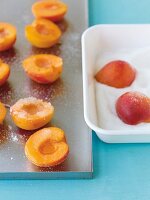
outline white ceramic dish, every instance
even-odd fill
[[[112,143],[130,143],[134,142],[135,143],[150,142],[150,130],[142,130],[138,129],[130,130],[107,130],[103,129],[98,125],[97,108],[96,109],[95,82],[94,77],[95,73],[95,69],[94,67],[98,58],[99,54],[101,48],[112,51],[115,50],[131,48],[134,49],[138,48],[142,48],[150,46],[150,25],[146,24],[144,25],[97,25],[92,27],[88,29],[83,33],[82,40],[82,55],[83,77],[84,103],[84,114],[85,120],[89,127],[94,130],[97,134],[99,138],[105,142]]]

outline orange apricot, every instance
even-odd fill
[[[45,0],[43,1],[37,2],[33,4],[32,8],[32,12],[35,17],[38,18],[43,18],[50,19],[52,21],[56,22],[62,20],[67,11],[67,9],[68,9],[66,4],[58,0]]]
[[[31,56],[23,61],[23,67],[28,76],[33,80],[37,82],[42,84],[46,84],[51,83],[57,80],[60,76],[62,72],[62,70],[63,62],[61,58],[57,56],[48,54],[38,54],[40,55],[35,55]]]
[[[14,44],[16,40],[16,28],[12,25],[8,23],[2,22],[0,22],[0,52],[3,51],[10,49]]]
[[[21,99],[14,104],[10,109],[10,113],[13,120],[17,127],[27,130],[34,130],[42,127],[48,123],[52,118],[54,113],[54,107],[49,103],[39,99],[37,99],[33,97],[27,97],[29,98]]]
[[[3,105],[0,101],[0,124],[2,124],[5,118],[6,114],[6,109],[4,105],[4,103]]]
[[[34,164],[40,167],[50,167],[55,166],[60,164],[65,160],[68,155],[69,151],[69,147],[66,141],[65,135],[64,131],[59,128],[54,127],[50,127],[48,128],[44,128],[36,132],[32,135],[30,137],[27,141],[25,147],[25,153],[28,159]]]
[[[125,94],[121,95],[118,99],[116,103],[116,111],[118,115],[118,116],[121,120],[127,124],[134,125],[135,125],[142,122],[150,123],[150,98],[143,94],[139,92],[126,92]]]
[[[49,48],[56,44],[59,40],[61,36],[61,31],[58,26],[51,21],[46,19],[36,19],[31,25],[27,25],[25,28],[25,34],[27,39],[33,46],[41,48]]]
[[[116,61],[112,61],[107,64],[101,69],[98,71],[95,77],[97,81],[103,84],[105,84],[112,87],[119,88],[123,88],[131,85],[135,78],[136,74],[136,72],[134,68],[128,63],[124,61],[120,60],[114,60]]]
[[[0,86],[4,84],[7,80],[9,76],[10,72],[10,68],[8,64],[4,63],[0,58]]]

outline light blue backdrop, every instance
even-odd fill
[[[0,181],[0,199],[9,200],[22,200],[26,199],[45,200],[86,200],[150,200],[150,144],[105,144],[99,141],[95,135],[93,139],[94,163],[94,180],[73,180],[51,181]],[[90,0],[89,4],[90,16],[90,25],[101,23],[150,23],[150,0]]]

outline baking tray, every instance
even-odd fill
[[[67,160],[61,165],[51,168],[39,168],[29,162],[26,158],[24,152],[24,146],[25,142],[32,133],[32,132],[19,129],[13,123],[8,113],[4,124],[0,126],[0,179],[38,179],[83,178],[92,178],[92,148],[91,131],[87,126],[84,120],[83,114],[82,81],[81,55],[80,38],[82,33],[87,27],[88,18],[87,15],[87,0],[63,0],[69,5],[69,10],[64,21],[58,23],[63,33],[60,43],[49,49],[45,50],[32,47],[26,40],[24,36],[24,29],[25,25],[30,24],[34,19],[31,12],[31,7],[35,0],[0,0],[0,21],[5,21],[14,24],[17,28],[17,41],[13,49],[6,52],[0,53],[0,57],[11,66],[11,74],[7,83],[0,88],[0,99],[4,104],[13,105],[18,99],[33,96],[51,102],[55,108],[55,115],[50,125],[61,127],[65,131],[70,148],[70,153]],[[23,59],[33,54],[38,54],[41,53],[52,53],[61,56],[64,60],[64,69],[62,77],[52,85],[41,85],[34,82],[29,79],[24,72],[21,64]]]

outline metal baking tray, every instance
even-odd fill
[[[33,17],[31,11],[31,7],[35,0],[0,0],[0,20],[14,24],[17,28],[17,41],[13,49],[6,52],[0,53],[0,57],[11,66],[11,74],[7,83],[0,88],[0,99],[4,104],[13,105],[18,99],[33,96],[51,102],[55,108],[55,115],[50,125],[58,126],[65,130],[70,149],[70,153],[67,160],[61,165],[51,168],[43,168],[37,167],[29,162],[26,158],[24,152],[24,146],[25,142],[32,132],[19,129],[13,124],[8,111],[6,120],[3,125],[0,126],[0,179],[45,179],[78,178],[92,178],[92,147],[91,132],[85,123],[83,115],[82,79],[81,56],[81,49],[80,40],[82,32],[86,29],[88,24],[87,9],[87,0],[63,0],[69,5],[69,11],[65,18],[59,25],[63,33],[60,43],[49,49],[45,50],[32,47],[26,40],[24,36],[24,27],[33,21]],[[33,54],[38,54],[41,53],[52,53],[61,56],[64,60],[64,69],[62,77],[52,85],[41,85],[34,82],[29,79],[24,72],[22,66],[22,60]]]

